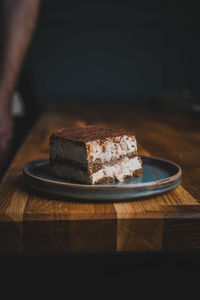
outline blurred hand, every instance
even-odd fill
[[[13,122],[11,114],[7,109],[2,109],[2,107],[0,107],[0,153],[6,153],[6,152],[9,147],[9,145],[13,135]]]

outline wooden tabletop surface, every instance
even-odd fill
[[[199,149],[200,143],[200,122],[199,117],[176,111],[164,111],[140,108],[135,108],[131,102],[124,103],[120,102],[95,102],[87,104],[77,102],[63,106],[61,110],[53,107],[46,108],[31,130],[15,157],[0,184],[0,254],[7,255],[32,254],[100,253],[112,253],[153,251],[157,252],[178,251],[200,251],[200,153]],[[134,201],[114,203],[85,203],[60,200],[55,197],[43,196],[32,191],[26,186],[22,173],[24,164],[34,159],[48,156],[49,148],[49,137],[54,128],[87,125],[96,124],[108,127],[125,128],[132,128],[136,132],[140,154],[158,156],[175,162],[181,166],[183,173],[182,184],[172,191],[158,196]]]

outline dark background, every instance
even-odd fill
[[[43,0],[37,29],[25,63],[24,68],[31,76],[34,87],[38,97],[43,103],[53,100],[66,99],[89,99],[93,100],[105,98],[134,98],[140,100],[146,98],[161,96],[168,92],[189,93],[197,97],[200,91],[199,80],[200,27],[198,1],[185,1],[177,0],[161,1],[157,0],[121,1],[100,0],[96,1],[85,1]]]

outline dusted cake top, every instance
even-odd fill
[[[75,142],[86,143],[93,141],[100,140],[105,140],[105,139],[124,135],[131,136],[136,136],[133,132],[122,129],[117,129],[105,128],[93,126],[87,126],[85,127],[72,127],[60,129],[56,130],[52,135],[51,138],[57,138],[55,137],[61,138]]]

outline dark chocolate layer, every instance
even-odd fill
[[[59,129],[54,132],[51,136],[51,140],[53,138],[61,138],[75,142],[84,143],[97,140],[105,140],[105,139],[124,135],[131,136],[135,136],[135,135],[132,131],[128,131],[123,129],[120,129],[104,128],[93,126],[88,126],[84,127],[74,127]]]
[[[57,156],[53,160],[50,156],[50,163],[54,162],[54,161],[58,163],[59,164],[66,164],[69,166],[80,169],[85,172],[86,172],[87,174],[89,169],[89,173],[94,173],[101,169],[105,166],[107,165],[111,166],[115,164],[119,161],[125,157],[132,158],[136,156],[137,154],[137,152],[131,152],[126,155],[119,158],[112,159],[108,162],[104,163],[103,164],[101,160],[97,159],[93,162],[89,162],[88,160],[88,166],[86,166],[81,163],[74,160],[64,159],[61,158]]]
[[[63,159],[56,156],[56,158],[52,159],[50,156],[49,160],[51,165],[54,161],[55,162],[59,164],[65,164],[71,167],[79,169],[87,173],[88,173],[88,171],[87,167],[80,163],[76,161],[67,159]]]

